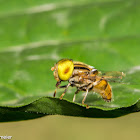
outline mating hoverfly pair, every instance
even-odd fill
[[[54,92],[54,98],[56,94],[56,90],[59,88],[65,88],[65,90],[60,97],[60,99],[62,99],[66,92],[69,86],[76,87],[77,89],[75,93],[73,98],[73,102],[75,101],[76,95],[79,91],[86,91],[86,92],[82,101],[82,104],[87,106],[86,107],[86,108],[90,108],[89,107],[85,102],[88,92],[93,91],[100,94],[105,101],[110,102],[112,98],[112,89],[109,83],[108,82],[109,79],[116,78],[122,78],[122,76],[124,76],[123,72],[118,72],[120,76],[114,77],[116,76],[107,76],[103,74],[101,76],[101,72],[100,72],[92,66],[86,64],[81,62],[75,61],[74,61],[71,59],[62,59],[56,63],[51,69],[51,70],[55,72],[53,73],[55,78],[57,82],[56,84],[56,88]],[[64,86],[60,86],[60,85],[62,81],[68,81],[68,84]]]

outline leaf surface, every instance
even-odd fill
[[[30,3],[18,1],[15,6],[14,1],[8,1],[7,6],[5,1],[0,1],[1,5],[0,20],[0,67],[0,112],[1,114],[0,121],[11,121],[28,119],[55,114],[76,116],[97,117],[117,117],[134,112],[139,111],[140,87],[140,64],[139,60],[140,44],[140,37],[139,33],[140,29],[139,25],[140,7],[140,2],[136,0],[120,1],[89,1],[80,0],[68,2],[61,0],[61,2],[55,1],[47,1],[38,2],[34,0]],[[101,71],[123,71],[126,75],[123,79],[116,83],[110,82],[113,92],[113,101],[109,103],[103,101],[101,97],[97,94],[90,92],[85,102],[89,105],[91,109],[87,110],[80,104],[85,92],[80,92],[76,97],[76,103],[71,102],[76,88],[70,88],[64,97],[64,100],[60,101],[59,98],[63,91],[63,89],[58,91],[56,98],[52,98],[56,82],[50,69],[58,60],[64,58],[69,58],[89,64]],[[13,3],[13,7],[9,6]],[[2,6],[3,3],[6,6]]]

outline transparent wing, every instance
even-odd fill
[[[104,78],[108,81],[113,82],[122,82],[122,80],[125,76],[125,73],[123,72],[115,71],[103,72],[99,71],[99,75],[98,73],[99,76]]]

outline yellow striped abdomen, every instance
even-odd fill
[[[99,93],[105,101],[111,101],[112,97],[112,91],[111,87],[108,82],[104,79],[99,78],[97,79],[96,79],[98,83],[93,87],[93,91]]]

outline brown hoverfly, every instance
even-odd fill
[[[65,90],[60,97],[60,99],[62,99],[66,92],[69,86],[76,87],[77,89],[75,93],[73,98],[73,102],[75,101],[76,95],[79,91],[86,91],[86,92],[82,101],[82,104],[87,106],[86,107],[86,108],[90,108],[89,107],[85,102],[88,92],[93,91],[100,94],[105,101],[110,102],[112,99],[112,89],[109,83],[108,84],[109,79],[115,78],[119,78],[121,79],[124,74],[123,72],[118,72],[120,76],[106,76],[105,74],[101,74],[101,72],[100,72],[92,66],[86,64],[81,62],[75,61],[74,61],[71,59],[62,59],[60,60],[50,69],[55,72],[53,74],[57,82],[56,84],[56,88],[54,92],[54,98],[56,94],[56,90],[59,88],[65,88]],[[64,86],[60,86],[60,85],[62,81],[68,81],[68,84]]]

